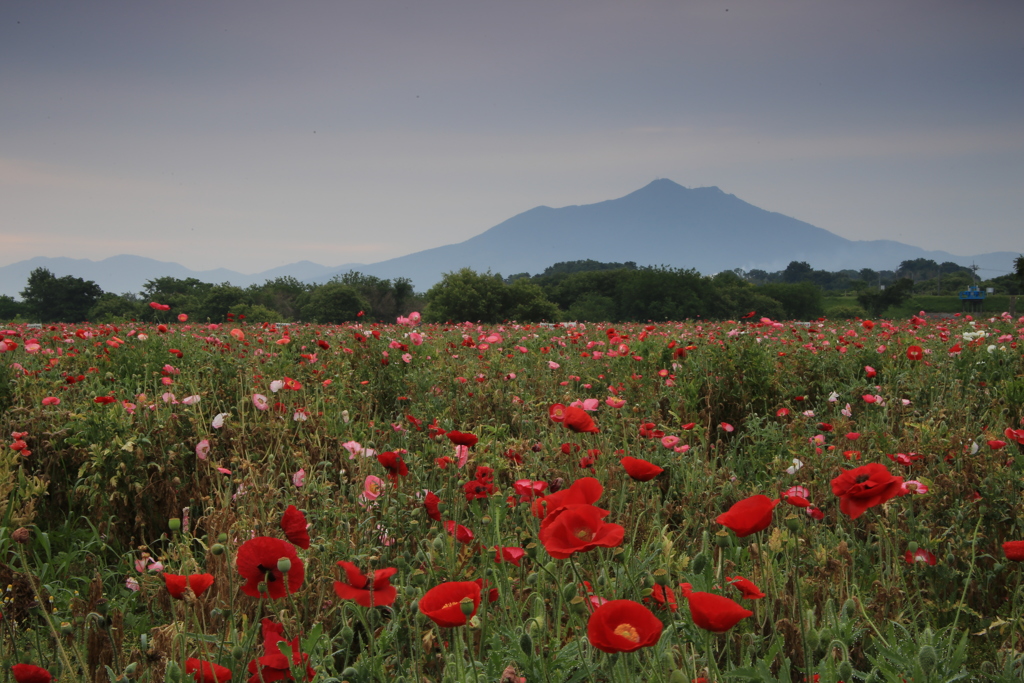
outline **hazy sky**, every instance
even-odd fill
[[[1024,2],[979,0],[515,1],[313,2],[309,1],[125,2],[0,2],[0,266],[36,256],[106,257],[126,252],[180,263],[195,270],[222,267],[250,273],[304,259],[327,265],[372,262],[469,238],[512,216],[541,204],[557,207],[617,198],[663,176],[688,187],[715,185],[757,206],[798,218],[851,239],[890,239],[964,255],[1024,248]]]

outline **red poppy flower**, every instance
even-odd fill
[[[204,661],[194,658],[187,658],[185,664],[185,670],[186,674],[192,675],[197,683],[225,683],[232,678],[232,674],[231,670],[223,666],[208,661]]]
[[[1024,541],[1010,541],[1003,543],[1002,547],[1005,555],[1008,560],[1016,562],[1024,562]]]
[[[912,553],[910,550],[905,551],[904,560],[909,564],[915,564],[919,562],[923,562],[933,567],[938,561],[932,552],[920,548]]]
[[[397,573],[397,569],[393,567],[375,570],[371,572],[369,577],[363,574],[354,563],[339,560],[336,564],[345,570],[347,582],[341,581],[334,581],[334,590],[340,599],[352,599],[358,604],[364,607],[387,606],[393,604],[397,596],[397,589],[390,585],[390,577]]]
[[[884,465],[873,463],[846,471],[831,481],[833,493],[840,497],[840,510],[852,519],[856,519],[867,509],[883,503],[901,494],[903,478],[893,476]]]
[[[771,499],[763,495],[756,495],[737,502],[725,513],[717,517],[716,521],[734,531],[738,537],[742,538],[763,530],[772,523],[774,507],[781,501]]]
[[[537,499],[533,504],[531,509],[534,516],[542,519],[569,504],[591,504],[597,501],[603,493],[603,487],[597,479],[592,477],[585,477],[576,481],[568,488]]]
[[[741,620],[753,615],[753,611],[747,610],[731,599],[715,594],[704,592],[693,592],[690,584],[686,583],[680,585],[688,601],[692,619],[699,628],[716,633],[722,633],[729,630]]]
[[[550,405],[549,409],[549,417],[553,422],[560,423],[564,421],[566,408],[563,404],[558,403]]]
[[[1015,430],[1011,428],[1007,428],[1004,432],[1004,434],[1008,439],[1017,443],[1024,446],[1024,429]]]
[[[300,589],[304,579],[304,566],[297,554],[293,545],[281,539],[260,536],[247,541],[238,548],[236,559],[236,569],[246,581],[241,590],[247,595],[254,597],[266,597],[277,599],[296,592]],[[277,565],[281,559],[288,559],[290,564],[287,590],[284,584],[284,575]],[[259,589],[261,583],[265,583],[265,590],[262,594]]]
[[[249,683],[267,683],[280,680],[294,680],[291,671],[305,666],[307,680],[311,681],[315,676],[315,670],[309,666],[309,654],[301,653],[300,638],[296,637],[290,641],[283,637],[284,625],[274,622],[269,618],[263,618],[262,623],[263,642],[265,655],[248,663],[248,670],[251,675]],[[292,662],[281,651],[279,645],[282,642],[286,643],[292,653]]]
[[[922,360],[924,355],[922,347],[916,345],[912,345],[907,347],[906,354],[907,358],[911,360],[917,361]]]
[[[172,598],[179,599],[184,599],[186,589],[191,589],[194,595],[198,597],[204,593],[214,582],[214,576],[208,573],[200,574],[193,574],[188,576],[171,574],[164,572],[162,575],[165,581],[165,585]]]
[[[478,479],[474,479],[464,484],[463,489],[467,501],[481,499],[485,499],[490,495],[496,492],[496,488],[491,482],[482,481]]]
[[[639,433],[642,438],[661,438],[665,435],[664,431],[656,429],[655,423],[644,423],[640,426]]]
[[[387,470],[387,476],[394,481],[397,481],[398,477],[403,477],[408,475],[408,468],[401,455],[391,451],[386,451],[377,455],[378,462]]]
[[[479,439],[475,434],[469,433],[464,433],[457,431],[451,431],[447,433],[448,438],[456,445],[463,445],[469,447],[475,446]]]
[[[728,575],[725,580],[741,592],[744,599],[761,599],[767,596],[751,581],[741,576],[730,577]]]
[[[472,542],[474,538],[473,532],[468,528],[460,524],[457,526],[455,520],[449,520],[444,523],[447,534],[455,536],[456,540],[464,544],[468,544]]]
[[[995,439],[986,441],[991,450],[1000,450],[1006,446],[1007,442],[1002,440]]]
[[[610,512],[587,504],[572,504],[564,507],[548,515],[541,524],[538,536],[548,553],[555,559],[566,559],[576,552],[585,552],[597,547],[616,547],[622,544],[624,536],[623,526],[602,521]]]
[[[587,412],[580,408],[574,407],[569,407],[565,409],[565,417],[562,424],[573,432],[582,433],[597,433],[600,431],[593,420]]]
[[[52,676],[47,669],[35,665],[20,663],[12,666],[11,671],[16,683],[50,683]]]
[[[427,511],[428,516],[435,521],[441,521],[442,518],[439,510],[440,498],[435,493],[428,491],[424,500],[424,506]]]
[[[644,482],[649,481],[661,474],[664,470],[660,467],[646,460],[628,456],[621,459],[620,462],[628,475],[633,479],[637,481]]]
[[[641,648],[655,645],[660,638],[663,627],[662,623],[647,607],[631,600],[611,600],[596,608],[588,620],[587,633],[590,643],[596,648],[607,653],[631,652]]]
[[[525,550],[520,547],[505,547],[495,546],[495,563],[509,562],[517,567],[521,566],[521,561],[525,554]]]
[[[446,582],[432,588],[421,598],[418,604],[418,609],[441,627],[452,627],[465,625],[470,617],[476,614],[481,598],[481,586],[474,581],[466,582]],[[469,615],[465,614],[462,609],[462,600],[469,598],[472,602],[472,610]]]
[[[672,612],[678,611],[678,606],[675,593],[671,587],[655,584],[652,588],[652,593],[650,597],[645,599],[645,601],[653,601],[658,607],[667,608]]]
[[[310,537],[307,530],[307,522],[304,514],[293,505],[289,505],[282,517],[281,523],[281,527],[285,534],[288,541],[300,548],[305,549],[309,549],[310,545]]]

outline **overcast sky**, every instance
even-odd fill
[[[176,262],[197,270],[221,267],[251,273],[305,259],[330,266],[384,259],[464,240],[538,204],[558,207],[617,198],[663,176],[690,188],[712,185],[764,209],[780,212],[852,239],[891,239],[962,255],[1024,249],[1024,1],[949,0],[551,1],[313,1],[123,2],[0,2],[0,266],[36,256],[108,257],[126,252]]]

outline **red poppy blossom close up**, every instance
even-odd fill
[[[597,433],[600,431],[588,413],[581,408],[573,407],[565,408],[565,416],[562,424],[573,432],[582,433]]]
[[[685,583],[680,585],[688,601],[692,619],[699,628],[716,633],[726,632],[743,619],[752,616],[753,612],[745,609],[733,600],[720,595],[704,592],[693,592],[690,584]]]
[[[892,498],[901,495],[903,478],[893,476],[882,464],[873,463],[845,471],[831,482],[833,493],[840,497],[840,510],[852,519],[856,519],[868,509],[886,502]]]
[[[400,477],[408,476],[408,468],[401,455],[391,451],[387,451],[377,454],[377,461],[386,469],[388,478],[396,480]]]
[[[716,517],[716,522],[727,527],[736,533],[737,537],[742,538],[763,530],[771,524],[775,507],[780,501],[771,499],[763,495],[756,495],[737,502],[726,512]]]
[[[397,572],[397,568],[392,567],[374,570],[368,576],[362,573],[354,563],[339,560],[336,564],[344,569],[346,576],[346,581],[334,581],[334,590],[337,596],[342,599],[350,599],[364,607],[387,606],[393,604],[397,596],[397,589],[390,584],[390,578]]]
[[[755,600],[763,598],[767,596],[751,581],[741,576],[731,577],[727,576],[726,579],[728,583],[738,589],[742,593],[742,598]]]
[[[475,446],[479,439],[475,434],[456,431],[447,432],[447,437],[456,445],[463,445],[469,447]]]
[[[1024,562],[1024,541],[1010,541],[1003,543],[1002,547],[1005,555],[1008,560],[1016,562]]]
[[[575,552],[585,552],[597,547],[616,547],[622,544],[624,537],[624,528],[616,524],[604,522],[603,519],[609,512],[588,504],[573,504],[564,507],[546,517],[542,523],[538,536],[548,553],[555,559],[567,559]]]
[[[564,421],[566,408],[563,404],[558,403],[550,405],[549,409],[549,417],[553,422],[560,423]]]
[[[282,517],[281,522],[281,527],[285,534],[287,540],[296,546],[303,549],[309,549],[310,545],[310,538],[307,529],[307,521],[303,513],[293,505],[289,505]]]
[[[596,648],[607,653],[631,652],[641,648],[655,645],[660,638],[663,628],[662,622],[645,606],[631,600],[611,600],[597,607],[590,616],[587,627],[588,640]]]
[[[292,670],[301,671],[304,665],[307,681],[311,681],[317,672],[309,665],[310,654],[301,653],[300,636],[289,640],[283,637],[284,625],[265,617],[262,622],[264,656],[249,662],[248,670],[251,675],[248,683],[267,683],[280,680],[294,680]],[[286,643],[292,654],[290,663],[287,656],[281,652],[279,643]]]
[[[592,477],[584,477],[572,483],[570,487],[539,498],[533,502],[531,510],[534,516],[542,519],[569,504],[591,504],[597,501],[603,493],[603,487],[597,479]]]
[[[460,524],[457,525],[454,520],[449,520],[444,523],[447,533],[455,537],[457,541],[464,544],[468,544],[472,542],[474,538],[473,532],[468,528]]]
[[[47,669],[35,665],[20,663],[12,666],[11,671],[16,683],[50,683],[52,676]]]
[[[232,678],[232,674],[231,670],[223,666],[208,661],[204,661],[194,658],[187,658],[185,664],[185,673],[192,676],[197,683],[225,683]]]
[[[911,360],[918,361],[923,359],[924,355],[922,347],[916,345],[912,345],[907,347],[906,354],[907,358]]]
[[[509,562],[517,567],[521,566],[521,561],[526,553],[524,549],[520,547],[495,546],[495,563]]]
[[[245,594],[254,597],[268,597],[272,599],[279,599],[300,589],[304,579],[304,566],[291,543],[277,538],[260,536],[244,542],[238,549],[236,557],[236,567],[239,573],[247,581],[241,588]],[[286,558],[290,563],[287,579],[287,590],[284,583],[284,574],[278,567],[279,561]],[[262,594],[259,589],[261,583],[265,583],[265,590]]]
[[[636,458],[629,456],[625,456],[620,461],[628,476],[636,481],[645,482],[652,480],[662,473],[664,469],[644,459]]]
[[[426,494],[424,501],[424,506],[430,518],[436,521],[441,521],[442,519],[441,514],[439,509],[440,499],[436,494],[429,490]]]
[[[452,627],[465,625],[470,617],[475,615],[481,600],[481,586],[474,581],[467,582],[446,582],[432,588],[421,598],[418,604],[418,609],[440,627]],[[472,610],[469,615],[465,614],[462,609],[462,601],[467,598],[472,601]]]
[[[162,574],[167,589],[172,598],[179,599],[184,599],[186,589],[191,589],[194,595],[199,598],[214,582],[214,578],[212,574],[205,573],[201,574],[194,574],[186,576],[170,574],[165,572]]]

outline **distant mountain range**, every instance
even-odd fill
[[[663,178],[623,197],[594,204],[559,208],[540,206],[517,215],[464,242],[442,246],[371,264],[351,264],[329,267],[304,260],[252,275],[227,270],[193,271],[178,264],[125,254],[97,262],[83,259],[37,257],[0,268],[0,293],[18,297],[33,269],[43,266],[58,276],[71,275],[94,281],[106,292],[140,292],[146,280],[166,276],[245,286],[281,276],[292,276],[301,281],[321,283],[350,269],[384,278],[408,277],[418,291],[425,291],[447,272],[466,267],[508,275],[525,272],[535,275],[556,262],[590,259],[607,262],[635,261],[639,265],[659,265],[695,269],[706,274],[738,268],[775,271],[784,269],[791,261],[806,261],[817,269],[830,270],[869,268],[894,271],[901,261],[922,258],[979,266],[988,277],[1012,272],[1016,252],[997,252],[964,257],[887,240],[852,241],[783,214],[763,210],[715,187],[687,188]]]

